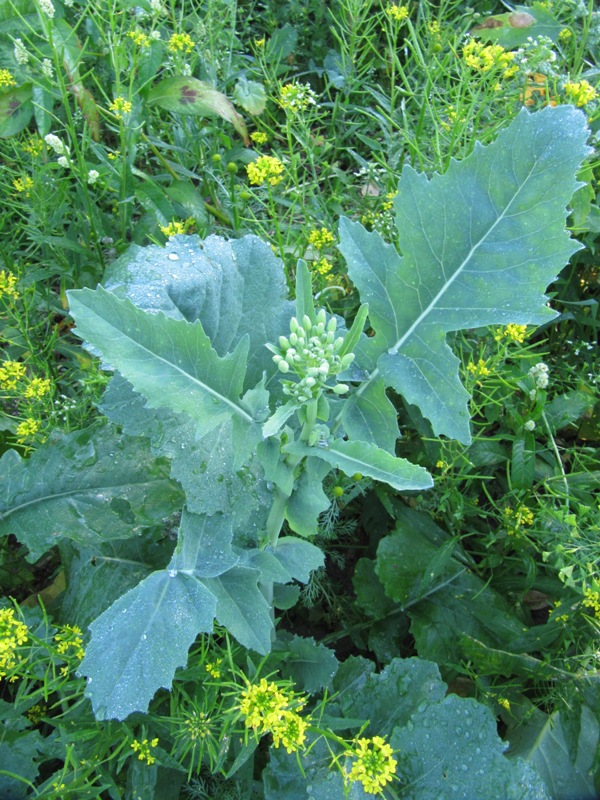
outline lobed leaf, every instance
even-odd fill
[[[445,340],[448,331],[511,323],[540,324],[554,317],[544,292],[580,245],[565,231],[566,207],[578,185],[574,175],[590,149],[585,146],[587,134],[584,115],[570,106],[549,107],[533,114],[524,109],[490,146],[476,145],[473,153],[460,162],[452,161],[447,173],[429,178],[405,166],[394,203],[401,255],[377,233],[368,233],[360,224],[342,218],[340,225],[341,250],[348,263],[349,274],[369,308],[369,319],[376,334],[359,345],[359,364],[371,371],[371,381],[379,376],[431,421],[435,433],[470,442],[468,396],[458,377],[458,361]]]

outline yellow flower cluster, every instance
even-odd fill
[[[580,82],[568,82],[565,86],[565,92],[567,97],[571,103],[578,107],[582,107],[597,97],[597,90],[587,81],[582,79]]]
[[[19,294],[15,288],[17,281],[17,277],[10,272],[2,270],[0,273],[0,298],[7,297],[13,300],[17,300],[19,298]]]
[[[527,335],[527,325],[520,325],[511,323],[504,329],[498,329],[494,336],[495,340],[499,342],[504,338],[506,338],[514,342],[523,343]]]
[[[59,654],[67,656],[72,655],[81,661],[85,655],[85,651],[83,647],[83,635],[81,629],[77,626],[64,625],[54,637],[54,641],[57,645],[56,649]]]
[[[534,520],[534,516],[532,511],[524,505],[519,505],[515,510],[510,506],[505,507],[504,512],[505,521],[507,526],[507,534],[510,536],[517,535],[521,527],[533,525]]]
[[[239,709],[245,718],[245,725],[253,730],[258,736],[268,733],[272,734],[275,748],[283,745],[288,753],[296,752],[304,746],[307,723],[298,713],[305,705],[303,698],[297,696],[287,687],[281,688],[275,683],[262,678],[258,684],[250,684],[241,692]]]
[[[176,235],[185,233],[185,223],[178,221],[172,221],[166,226],[160,226],[160,229],[163,234],[169,238]]]
[[[24,392],[24,398],[39,399],[49,393],[51,386],[51,379],[43,379],[38,377],[34,377],[30,381]]]
[[[383,787],[394,778],[397,762],[393,757],[393,749],[382,737],[376,736],[370,739],[362,738],[354,742],[354,747],[345,754],[353,760],[352,766],[347,776],[347,780],[351,782],[360,782],[365,792],[371,794],[380,794]]]
[[[281,88],[278,102],[281,108],[294,112],[306,110],[310,105],[316,105],[316,95],[308,84],[287,84]]]
[[[467,366],[467,370],[475,377],[485,377],[491,375],[490,369],[486,365],[486,361],[480,358],[477,363],[470,361]]]
[[[329,259],[322,257],[313,263],[313,270],[319,274],[323,276],[328,275],[331,271],[333,267],[333,263]]]
[[[320,250],[335,242],[335,235],[325,227],[318,229],[313,229],[308,236],[308,241],[315,249]]]
[[[389,5],[386,9],[386,14],[393,20],[397,22],[402,22],[406,20],[409,16],[409,8],[405,5],[397,6],[399,5]]]
[[[167,46],[169,51],[174,53],[179,52],[190,53],[196,44],[187,33],[174,33],[170,38]]]
[[[125,114],[130,113],[132,109],[132,103],[121,96],[114,99],[108,109],[116,116],[120,118]]]
[[[30,191],[34,184],[32,179],[28,176],[23,176],[25,177],[14,179],[13,181],[13,185],[17,193],[21,193],[28,197],[30,196]]]
[[[9,390],[13,390],[17,387],[17,383],[25,376],[26,370],[25,365],[21,362],[7,360],[0,363],[0,389]]]
[[[272,186],[279,184],[283,179],[284,165],[278,158],[266,155],[260,157],[255,161],[247,165],[247,172],[250,183],[256,185],[262,185],[266,183]]]
[[[184,722],[187,734],[192,741],[195,741],[205,739],[211,734],[211,726],[207,714],[203,712],[192,711],[187,717]]]
[[[220,678],[222,673],[221,669],[222,659],[220,658],[215,660],[215,662],[210,662],[205,665],[206,671],[214,678]]]
[[[16,433],[18,442],[22,444],[35,435],[39,430],[41,426],[41,422],[32,418],[28,418],[17,426]]]
[[[36,158],[42,152],[43,148],[43,143],[42,139],[36,136],[30,136],[21,146],[22,151]]]
[[[9,70],[5,69],[0,69],[0,88],[9,88],[17,85],[17,84]]]
[[[151,754],[151,748],[157,747],[159,739],[155,738],[149,742],[147,738],[145,738],[140,742],[135,738],[130,747],[138,754],[138,759],[141,761],[145,761],[148,765],[152,765],[156,761],[155,757]]]
[[[600,593],[591,589],[592,588],[586,588],[584,591],[584,596],[583,605],[587,607],[592,609],[596,618],[600,620]]]
[[[127,33],[128,38],[131,38],[135,45],[140,48],[144,48],[149,46],[151,42],[150,38],[147,34],[142,31],[138,29]]]
[[[28,629],[25,624],[14,618],[14,609],[0,609],[0,678],[6,677],[8,670],[12,670],[17,665],[16,652],[17,648],[28,641]]]
[[[251,140],[256,144],[260,145],[265,144],[268,140],[267,134],[261,131],[256,131],[250,134]]]
[[[518,71],[518,65],[510,65],[515,57],[514,53],[506,50],[500,45],[496,44],[492,45],[485,45],[478,40],[472,39],[463,49],[462,53],[465,64],[474,70],[484,73],[493,70],[502,71],[503,77],[508,78],[514,76]]]

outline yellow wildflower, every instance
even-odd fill
[[[597,91],[587,80],[582,80],[578,82],[568,82],[565,86],[565,92],[569,101],[578,107],[582,107],[597,97]]]
[[[12,300],[16,300],[19,298],[19,294],[15,288],[18,279],[10,272],[2,270],[0,273],[0,299],[4,296],[11,298]]]
[[[397,22],[404,22],[409,16],[409,8],[405,5],[397,6],[399,5],[389,5],[386,9],[386,14],[393,20]]]
[[[584,596],[583,605],[588,608],[592,609],[596,618],[600,619],[600,593],[588,587],[584,591]]]
[[[0,363],[0,388],[10,390],[14,390],[17,386],[17,382],[25,376],[26,370],[24,363],[8,360]]]
[[[42,152],[43,148],[43,143],[42,139],[36,136],[30,136],[26,142],[21,145],[22,151],[36,158]]]
[[[0,88],[9,88],[17,85],[17,84],[9,70],[5,69],[0,69]]]
[[[325,227],[321,227],[320,229],[313,229],[308,236],[308,241],[315,249],[320,250],[325,247],[334,243],[335,241],[335,235]]]
[[[128,32],[127,36],[132,39],[133,42],[137,47],[142,48],[148,47],[150,45],[151,41],[150,37],[142,31],[140,29]]]
[[[174,53],[179,52],[190,53],[196,44],[187,33],[174,33],[170,38],[167,46],[169,51]]]
[[[122,118],[126,114],[131,112],[132,108],[132,103],[121,96],[114,99],[108,109],[119,118]]]
[[[79,660],[83,659],[85,655],[85,651],[83,647],[83,635],[81,630],[78,626],[64,625],[54,637],[54,641],[57,645],[56,650],[60,655],[69,656],[73,656]]]
[[[313,269],[319,274],[323,276],[328,275],[331,271],[333,267],[332,263],[328,258],[322,257],[313,263]]]
[[[17,441],[22,444],[26,441],[31,438],[37,433],[41,426],[41,422],[32,418],[28,418],[19,424],[16,429],[17,437]]]
[[[145,738],[140,742],[135,738],[130,747],[138,754],[138,759],[141,761],[145,761],[148,765],[152,765],[156,761],[155,757],[151,754],[151,748],[155,748],[158,744],[159,738],[154,738],[149,742],[147,738]]]
[[[30,195],[30,190],[33,186],[33,180],[28,176],[23,176],[25,177],[14,179],[13,181],[13,185],[16,191],[23,194],[27,197],[31,196]]]
[[[519,325],[511,323],[507,325],[505,329],[498,329],[495,333],[494,337],[496,341],[500,341],[504,338],[507,338],[514,342],[523,343],[527,335],[527,325]]]
[[[520,505],[514,509],[510,506],[505,507],[504,512],[505,521],[507,526],[507,534],[510,536],[518,535],[521,528],[532,525],[534,521],[534,514],[526,505]]]
[[[305,740],[305,733],[308,723],[297,713],[304,707],[305,701],[301,696],[296,696],[291,689],[279,687],[275,682],[269,682],[263,677],[259,684],[248,684],[245,690],[241,692],[239,709],[245,718],[245,725],[259,735],[270,732],[273,736],[274,747],[284,746],[289,754],[302,748]]]
[[[29,384],[25,390],[24,395],[25,398],[40,398],[47,394],[50,391],[51,383],[50,379],[44,379],[37,377],[30,379]]]
[[[255,161],[247,165],[247,172],[250,183],[256,185],[261,185],[268,183],[271,187],[279,184],[283,179],[284,165],[278,158],[265,155],[260,157]]]
[[[350,771],[347,775],[348,782],[361,782],[364,791],[370,794],[379,794],[384,786],[394,778],[397,762],[393,757],[393,751],[390,745],[381,737],[376,736],[370,739],[366,738],[358,739],[354,744],[353,749],[347,752],[347,756],[354,760]]]
[[[510,701],[506,698],[502,697],[498,697],[498,704],[505,708],[506,710],[510,710],[511,706]]]
[[[0,609],[0,678],[6,677],[8,670],[12,670],[17,664],[17,659],[16,652],[18,647],[28,642],[28,629],[25,624],[14,618],[15,612],[12,608]]]
[[[437,20],[433,20],[428,22],[427,26],[429,33],[435,36],[439,35],[441,28],[440,22]]]
[[[176,235],[185,233],[185,223],[178,221],[172,221],[166,226],[160,226],[160,229],[163,234],[169,238]]]
[[[265,144],[268,140],[267,134],[261,131],[256,131],[252,133],[251,132],[250,137],[253,142],[259,145]]]
[[[474,362],[470,361],[467,366],[467,370],[475,377],[485,377],[490,375],[491,373],[489,369],[486,365],[486,361],[480,358],[476,365]]]
[[[462,53],[465,64],[475,71],[485,73],[489,71],[502,71],[503,77],[508,78],[514,76],[518,71],[518,65],[511,65],[516,53],[505,50],[502,46],[497,44],[491,45],[484,45],[482,42],[472,39],[463,49]]]
[[[570,40],[573,36],[573,31],[569,28],[563,28],[559,33],[559,41],[564,44]]]
[[[308,84],[288,84],[281,87],[278,103],[284,109],[295,113],[301,111],[305,110],[312,105],[316,105],[316,95]]]
[[[262,37],[262,38],[254,40],[254,45],[259,48],[261,48],[265,46],[265,41],[266,43],[265,37]]]
[[[221,674],[221,669],[222,659],[220,658],[214,662],[205,664],[206,671],[214,678],[220,678],[222,673]]]

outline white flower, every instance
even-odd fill
[[[527,420],[524,424],[524,429],[527,431],[531,431],[535,430],[536,424],[534,420]]]
[[[95,169],[91,169],[88,173],[87,180],[88,184],[92,185],[98,180],[99,176],[99,172]]]
[[[51,60],[46,58],[41,61],[41,71],[44,76],[49,79],[52,79],[53,75],[53,66]]]
[[[69,162],[66,156],[60,156],[57,160],[57,162],[60,166],[64,168],[68,168],[69,164]]]
[[[44,138],[44,140],[49,147],[58,155],[64,156],[69,154],[69,149],[62,141],[59,137],[53,134],[47,134]]]
[[[181,70],[182,75],[186,77],[187,77],[191,76],[192,72],[191,67],[189,64],[184,64]]]
[[[41,9],[49,18],[53,18],[55,14],[55,10],[53,5],[52,0],[38,0]]]
[[[161,40],[161,36],[160,31],[156,30],[154,30],[150,33],[150,37],[152,40],[159,41]]]
[[[537,388],[543,389],[547,388],[549,382],[548,367],[544,362],[540,362],[529,369],[529,374],[533,379]]]
[[[163,7],[161,0],[150,0],[150,5],[151,9],[154,14],[161,14],[165,13],[164,5]]]
[[[14,55],[16,62],[20,65],[27,65],[29,61],[30,56],[25,46],[20,38],[16,38],[14,41]]]

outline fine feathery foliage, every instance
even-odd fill
[[[385,388],[393,389],[429,419],[436,433],[469,442],[468,392],[459,381],[458,360],[445,340],[447,332],[494,324],[540,324],[553,317],[543,292],[578,247],[565,230],[566,206],[578,185],[575,174],[587,153],[585,116],[569,106],[532,113],[523,110],[497,140],[430,179],[405,167],[394,204],[401,253],[356,222],[341,219],[341,249],[363,304],[350,331],[339,320],[315,309],[308,270],[300,261],[296,273],[296,313],[286,297],[283,266],[267,246],[251,235],[237,241],[174,236],[165,247],[133,248],[108,271],[104,287],[69,292],[69,302],[79,335],[115,374],[101,404],[110,424],[67,440],[50,440],[28,461],[9,451],[1,461],[6,480],[0,504],[2,534],[14,533],[34,557],[62,538],[87,546],[118,521],[118,538],[126,539],[183,508],[174,555],[132,588],[111,582],[112,604],[89,626],[93,634],[80,670],[88,679],[87,693],[99,718],[124,718],[134,711],[145,711],[157,688],[169,688],[176,668],[185,665],[188,649],[199,633],[212,631],[215,618],[244,646],[266,654],[274,638],[274,587],[309,580],[310,572],[323,563],[323,553],[308,539],[316,534],[318,516],[330,503],[320,486],[332,469],[364,475],[402,492],[431,488],[429,472],[395,455],[396,410]],[[147,462],[144,491],[123,482],[124,456],[105,458],[115,425],[121,426],[118,443],[136,465],[141,451]],[[285,520],[294,536],[279,537]]]

